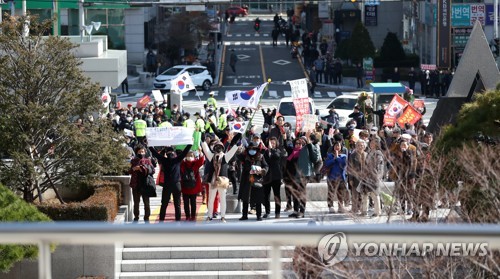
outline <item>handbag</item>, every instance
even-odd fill
[[[148,197],[157,197],[156,188],[156,183],[154,177],[151,175],[147,175],[146,178],[146,182],[144,187],[141,187],[139,192],[144,195]]]
[[[215,170],[215,174],[212,181],[212,187],[214,188],[218,188],[225,189],[229,188],[229,180],[227,177],[223,176],[219,176],[221,166],[222,156],[218,157],[220,158],[216,158],[215,165],[214,164]]]

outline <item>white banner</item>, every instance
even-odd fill
[[[309,131],[310,130],[314,130],[318,121],[318,117],[316,115],[312,114],[305,114],[303,115],[302,116],[302,131],[305,132]]]
[[[159,102],[163,102],[164,99],[162,95],[160,90],[152,90],[152,94],[155,100]]]
[[[293,99],[302,98],[307,98],[309,97],[308,90],[308,85],[307,80],[308,79],[304,78],[303,79],[299,79],[288,81],[286,81],[290,84],[291,90],[291,94]]]
[[[194,130],[193,128],[189,128],[177,126],[172,127],[156,127],[146,128],[146,137],[148,142],[148,146],[169,146],[178,145],[193,144],[193,136]]]

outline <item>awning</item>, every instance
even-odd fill
[[[372,83],[370,84],[370,88],[374,95],[375,94],[400,94],[405,93],[406,89],[404,85],[398,82],[399,83]]]

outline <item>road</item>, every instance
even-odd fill
[[[271,34],[274,24],[272,20],[273,15],[259,15],[261,26],[259,32],[254,31],[253,25],[256,17],[251,15],[247,17],[236,18],[235,22],[227,26],[225,34],[223,34],[221,54],[222,62],[218,77],[212,89],[218,102],[223,105],[226,92],[234,90],[247,90],[265,82],[270,78],[272,82],[268,87],[268,93],[264,94],[261,104],[264,108],[277,106],[280,98],[291,96],[290,86],[285,81],[307,77],[301,61],[290,56],[290,47],[286,46],[284,37],[280,37],[278,46],[272,46]],[[355,86],[356,81],[345,78],[343,86],[318,86],[314,93],[314,97],[317,108],[322,109],[334,98],[344,92],[359,91]],[[183,95],[183,106],[186,111],[193,113],[200,110],[208,97],[209,91],[190,91]],[[426,99],[427,112],[424,116],[424,122],[428,123],[436,104],[436,99]],[[134,104],[141,95],[119,95],[119,99],[123,105],[130,103]],[[233,50],[239,59],[236,65],[236,72],[233,72],[229,64],[230,54]],[[253,123],[260,127],[263,122],[262,114],[257,113]]]

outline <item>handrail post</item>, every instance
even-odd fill
[[[39,274],[38,278],[41,279],[52,279],[51,270],[51,258],[50,243],[47,241],[41,240],[38,244],[39,250],[38,261],[39,271],[38,269]]]
[[[273,279],[280,279],[281,277],[281,268],[282,270],[281,261],[281,247],[278,243],[274,242],[271,247],[271,258],[270,265],[269,270],[270,268],[271,273],[269,277]]]

